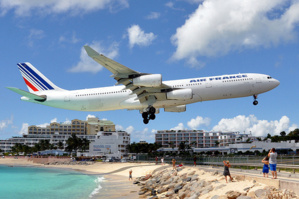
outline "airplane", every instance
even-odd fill
[[[148,124],[149,120],[154,120],[162,107],[165,112],[185,112],[187,104],[212,100],[246,97],[253,96],[254,98],[253,104],[258,105],[257,96],[271,90],[278,86],[280,82],[268,75],[253,73],[247,73],[193,78],[168,81],[162,81],[162,74],[156,74],[142,73],[131,69],[123,65],[100,54],[90,47],[86,45],[84,47],[88,55],[97,62],[112,72],[112,76],[117,82],[115,86],[77,90],[66,90],[59,87],[53,83],[33,66],[29,63],[18,63],[17,65],[28,88],[29,92],[13,87],[6,87],[10,90],[22,95],[21,100],[63,109],[82,111],[104,111],[124,109],[133,110],[139,110],[142,115],[144,124]]]

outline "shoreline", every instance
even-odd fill
[[[101,162],[97,162],[93,164],[87,165],[47,165],[34,163],[27,158],[23,157],[16,159],[13,157],[7,157],[5,158],[0,158],[0,165],[6,166],[27,167],[47,168],[52,169],[61,169],[72,170],[83,174],[101,176],[105,179],[102,184],[100,182],[102,188],[100,190],[93,198],[121,198],[125,199],[134,198],[139,198],[138,192],[140,187],[132,183],[136,178],[150,173],[157,168],[166,165],[156,165],[153,163],[123,163],[115,162],[117,163]],[[129,171],[131,168],[133,171],[133,180],[129,181]],[[114,191],[117,190],[117,192]]]

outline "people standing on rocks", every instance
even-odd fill
[[[164,165],[164,157],[162,157],[161,160],[161,165]]]
[[[129,172],[129,181],[132,180],[132,169],[130,169]]]
[[[233,181],[233,179],[230,174],[229,167],[231,167],[231,166],[228,160],[227,161],[223,161],[224,166],[224,170],[223,174],[225,177],[226,183],[228,183],[227,178],[227,176],[229,176],[231,181]]]
[[[277,161],[277,153],[275,152],[275,148],[272,148],[269,152],[268,156],[269,158],[269,162],[270,168],[273,178],[273,179],[277,179],[277,173],[276,169]]]
[[[194,161],[194,166],[196,166],[196,161],[197,159],[195,155],[193,159]]]
[[[176,160],[174,159],[172,159],[172,162],[173,170],[176,170],[176,164],[175,166]]]
[[[269,168],[269,158],[267,155],[262,161],[263,164],[264,162],[263,171],[263,176],[268,178]]]

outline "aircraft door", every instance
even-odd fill
[[[68,94],[66,97],[65,95],[64,102],[69,102],[70,100],[70,96]]]

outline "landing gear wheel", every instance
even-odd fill
[[[150,113],[154,114],[156,111],[156,109],[155,108],[151,106],[149,109],[149,113]]]
[[[155,120],[156,117],[155,114],[151,114],[149,117],[149,119],[154,120]]]
[[[146,118],[143,120],[144,124],[148,124],[149,120]]]
[[[258,101],[256,99],[253,103],[253,105],[257,105],[258,103]]]
[[[143,112],[142,115],[143,119],[147,119],[148,117],[148,112]]]

